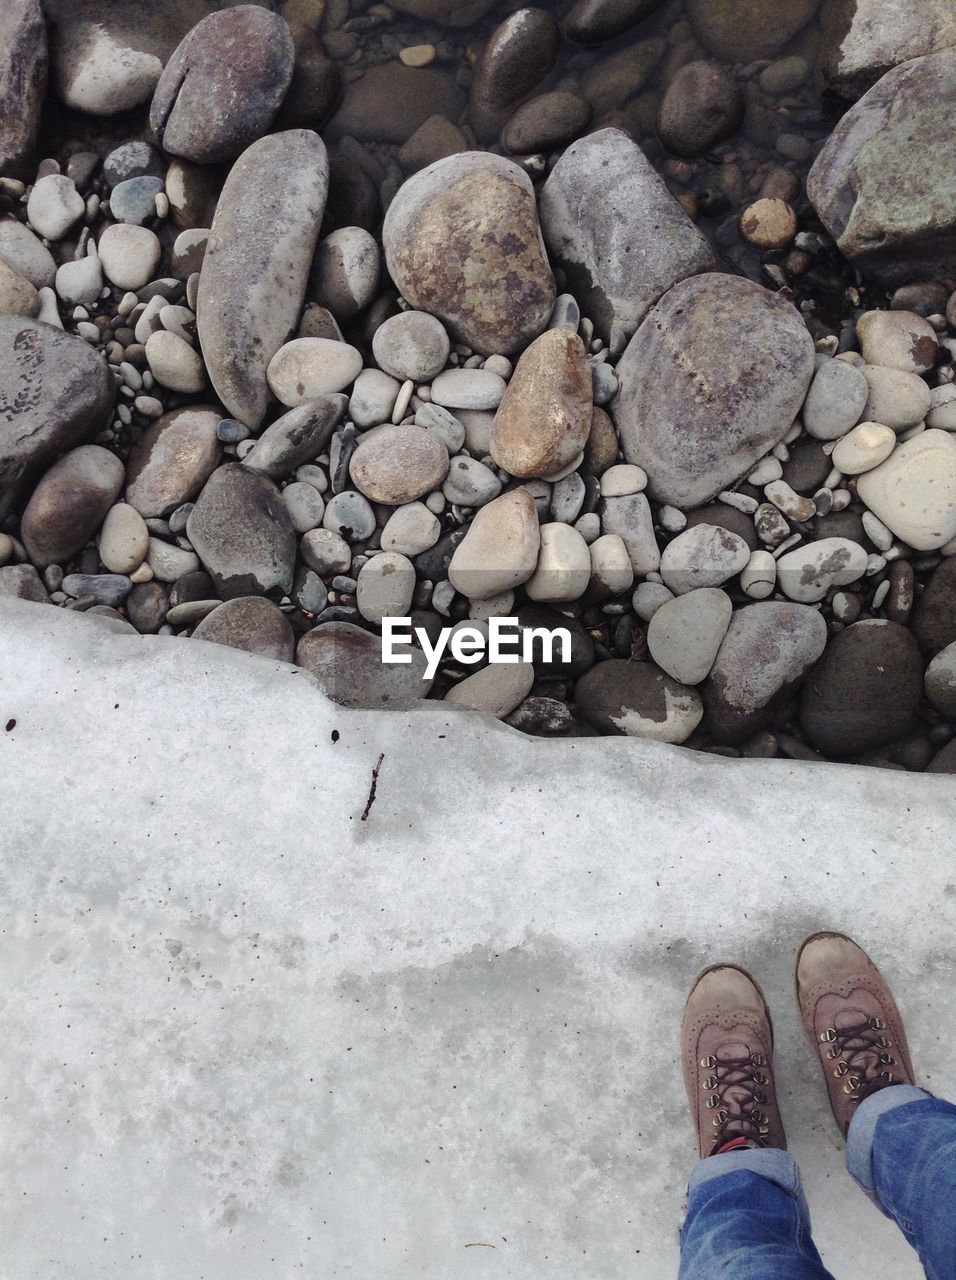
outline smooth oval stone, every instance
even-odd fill
[[[416,308],[434,314],[448,326],[455,338],[481,354],[510,353],[522,349],[547,326],[556,293],[539,228],[533,188],[527,175],[511,161],[488,153],[468,152],[440,160],[409,178],[398,191],[387,212],[382,233],[389,273],[405,298]]]
[[[47,240],[54,241],[61,239],[85,213],[85,202],[78,192],[72,180],[62,174],[49,174],[38,179],[32,189],[27,201],[27,215],[31,225],[37,233]]]
[[[635,26],[660,7],[664,0],[577,0],[566,20],[566,33],[571,40],[584,44],[597,44],[613,38]]]
[[[857,478],[857,493],[866,506],[898,537],[916,550],[929,551],[942,547],[956,538],[956,440],[950,432],[929,429],[896,447],[885,462]]]
[[[541,540],[536,507],[533,499],[526,489],[519,489],[502,495],[480,509],[453,554],[448,569],[448,577],[454,589],[472,600],[484,600],[527,582],[536,568]]]
[[[387,319],[376,330],[372,340],[373,354],[381,369],[401,381],[409,379],[418,384],[430,382],[445,367],[450,351],[450,342],[444,326],[435,317],[420,311],[406,311]]]
[[[865,549],[859,544],[846,538],[830,537],[811,542],[781,556],[777,562],[777,580],[782,591],[791,599],[808,604],[822,600],[831,587],[848,585],[862,577],[866,570],[868,557]]]
[[[347,405],[347,399],[341,395],[330,395],[311,400],[289,411],[274,422],[265,430],[242,460],[243,466],[275,479],[291,473],[300,466],[313,460],[326,448],[335,429],[343,419]]]
[[[540,548],[535,572],[525,585],[526,594],[530,600],[537,602],[557,603],[580,599],[588,587],[591,575],[591,559],[588,546],[581,534],[568,524],[554,522],[540,526]]]
[[[163,191],[164,183],[160,177],[143,176],[131,178],[117,184],[111,191],[109,201],[110,214],[116,221],[141,225],[156,214],[156,196]]]
[[[750,557],[750,547],[742,537],[722,527],[703,523],[683,531],[667,544],[661,556],[660,571],[665,585],[677,595],[701,588],[718,587],[741,572],[746,566]]]
[[[668,84],[661,101],[657,117],[657,134],[664,147],[674,155],[690,158],[700,156],[717,144],[732,137],[740,128],[744,113],[743,97],[733,76],[719,63],[702,60],[685,64],[674,75]]]
[[[181,393],[196,394],[202,391],[206,385],[205,369],[201,358],[191,345],[177,334],[163,330],[158,330],[150,335],[145,344],[145,354],[150,369],[159,385]]]
[[[400,383],[393,377],[379,369],[365,368],[356,378],[351,390],[348,403],[348,416],[352,423],[360,429],[383,424],[390,420],[400,389]]]
[[[340,322],[354,318],[372,302],[377,293],[380,273],[380,253],[376,239],[362,227],[343,227],[332,232],[319,242],[311,272],[308,290],[308,296],[321,305],[327,307]]]
[[[0,598],[15,598],[40,603],[51,603],[46,588],[35,567],[29,564],[17,564],[0,567]]]
[[[83,445],[64,454],[45,474],[37,486],[23,514],[20,531],[22,540],[33,563],[39,567],[64,563],[81,549],[98,528],[121,490],[125,473],[122,462],[112,453],[98,445]]]
[[[366,620],[378,625],[386,617],[407,617],[411,608],[416,582],[415,570],[411,561],[403,554],[385,551],[369,560],[358,573],[357,582],[356,603],[360,613]]]
[[[574,142],[558,159],[539,197],[542,230],[552,261],[564,270],[570,290],[613,352],[620,351],[657,300],[678,281],[714,266],[713,250],[667,188],[640,148],[620,129],[606,127]]]
[[[939,712],[950,719],[956,719],[956,644],[950,644],[934,657],[926,669],[924,683],[926,697]]]
[[[586,445],[591,426],[591,378],[583,341],[564,327],[544,331],[521,355],[496,413],[491,432],[490,451],[495,463],[512,475],[522,478],[553,475],[574,459]]]
[[[253,594],[263,594],[275,588],[287,593],[291,590],[296,550],[296,536],[279,491],[271,481],[235,463],[217,467],[205,484],[187,521],[187,537],[213,580],[218,594],[224,599]]]
[[[163,178],[166,172],[166,163],[157,148],[147,141],[135,138],[112,149],[103,160],[103,178],[112,189],[125,181],[145,176],[156,178]]]
[[[701,588],[664,602],[654,612],[647,629],[647,644],[652,658],[668,675],[686,685],[698,685],[709,674],[731,619],[733,608],[729,595],[718,588]]]
[[[462,455],[451,460],[447,476],[442,486],[442,493],[449,502],[468,507],[479,507],[494,499],[501,491],[502,486],[497,474],[490,468],[478,460]]]
[[[853,624],[831,638],[811,681],[806,682],[801,693],[800,722],[812,745],[824,753],[838,757],[862,753],[896,740],[912,726],[923,691],[923,665],[916,641],[908,630],[899,624],[875,618]]]
[[[396,426],[386,424],[364,434],[350,460],[349,473],[357,488],[370,500],[392,506],[404,505],[439,487],[447,474],[449,462],[447,451],[434,432],[410,424]]]
[[[528,7],[513,12],[493,31],[484,48],[475,70],[468,110],[468,118],[479,141],[489,142],[495,139],[514,108],[548,75],[556,61],[560,45],[560,35],[555,17],[545,9]]]
[[[145,518],[167,517],[179,506],[195,497],[220,462],[221,452],[217,431],[221,413],[215,408],[199,405],[175,410],[160,417],[147,428],[130,453],[125,500]]]
[[[40,300],[38,292],[28,280],[0,259],[0,315],[10,315],[31,318],[38,314],[40,307]]]
[[[821,0],[687,0],[685,12],[698,39],[712,55],[730,63],[744,63],[774,56],[813,16]]]
[[[683,510],[701,505],[746,474],[788,431],[803,401],[814,369],[813,341],[796,309],[789,302],[743,278],[710,272],[684,280],[668,291],[636,332],[617,367],[620,388],[611,408],[627,460],[642,466],[649,476],[649,492],[657,499]]]
[[[47,324],[23,318],[0,316],[0,519],[11,511],[36,471],[59,454],[95,436],[103,426],[116,398],[116,385],[103,358],[82,339]]]
[[[58,268],[53,256],[37,235],[27,225],[12,219],[0,220],[0,259],[24,277],[37,289],[53,286]]]
[[[808,605],[766,601],[735,610],[711,671],[701,688],[710,732],[719,743],[732,744],[742,741],[770,724],[780,707],[785,704],[823,652],[827,642],[827,624],[821,613]]]
[[[898,431],[917,425],[924,419],[931,406],[931,392],[925,381],[917,375],[893,368],[867,365],[862,367],[861,372],[868,385],[868,394],[863,413],[866,420],[880,423]]]
[[[351,384],[362,370],[362,356],[358,350],[346,343],[323,338],[306,337],[295,339],[281,346],[269,362],[267,376],[270,388],[282,404],[293,407],[342,391]]]
[[[396,60],[369,68],[362,76],[346,84],[341,101],[327,128],[333,137],[344,135],[366,142],[404,144],[430,117],[437,116],[457,121],[465,104],[464,96],[449,74],[433,67],[411,68]]]
[[[505,149],[512,153],[529,154],[540,151],[549,151],[560,147],[579,135],[589,120],[591,112],[590,104],[578,94],[567,90],[556,90],[533,98],[517,109],[504,126],[501,137]]]
[[[270,361],[294,329],[300,315],[328,189],[328,160],[323,141],[312,131],[294,130],[266,137],[252,144],[234,164],[224,185],[214,217],[200,279],[197,306],[197,328],[209,378],[230,415],[254,429],[262,423],[270,397],[265,373]]]
[[[48,60],[46,31],[43,10],[39,0],[6,0],[0,11],[0,175],[28,179],[33,177],[33,165],[42,109],[47,83]]]
[[[703,706],[696,690],[678,683],[652,663],[612,659],[597,664],[578,681],[574,695],[578,708],[588,721],[603,732],[644,738],[675,744],[684,742],[698,726],[703,716]]]
[[[383,550],[398,552],[407,556],[418,555],[435,545],[441,533],[441,525],[438,519],[423,503],[414,502],[398,508],[389,518],[382,531],[380,543]]]
[[[461,410],[489,410],[497,408],[505,391],[505,384],[500,375],[486,369],[451,368],[441,373],[434,379],[431,387],[432,401],[442,407]]]
[[[635,97],[651,78],[667,48],[666,43],[660,36],[642,40],[599,58],[581,78],[580,87],[597,117],[622,109]]]
[[[826,359],[818,367],[813,377],[803,408],[803,420],[808,434],[819,440],[834,440],[844,435],[861,419],[869,394],[867,381],[860,370],[843,360]]]
[[[274,603],[260,596],[240,596],[223,602],[199,622],[192,632],[191,638],[211,642],[280,661],[293,662],[296,641],[291,626],[286,617]]]
[[[242,5],[209,15],[192,28],[169,59],[155,89],[149,115],[151,129],[166,152],[199,163],[219,163],[235,158],[244,148],[267,132],[291,82],[295,52],[289,27],[283,18],[255,5]]]
[[[349,568],[351,553],[342,539],[358,542],[364,541],[372,536],[376,526],[375,514],[371,504],[365,496],[352,490],[346,490],[336,494],[328,501],[323,519],[323,529],[339,536],[339,544],[335,544],[338,550],[345,548],[345,560],[339,571],[344,572]],[[303,556],[308,564],[319,573],[318,561],[315,555],[310,559],[306,554],[305,547],[306,542],[318,544],[318,540],[310,532],[303,540]]]
[[[107,570],[116,574],[131,574],[143,563],[149,548],[149,531],[141,514],[128,504],[118,503],[110,508],[103,523],[98,543],[100,560]]]
[[[137,291],[154,277],[162,256],[162,246],[156,234],[148,228],[125,223],[116,223],[106,228],[100,236],[97,248],[103,272],[108,280],[119,288],[129,291]]]
[[[896,446],[897,438],[892,429],[876,423],[865,422],[859,424],[839,440],[831,455],[832,465],[846,475],[858,475],[872,469],[888,458]]]
[[[933,367],[939,347],[935,330],[923,317],[905,310],[873,311],[862,314],[857,321],[856,329],[862,355],[867,364],[888,366],[912,373],[924,373]]]
[[[445,694],[444,701],[486,715],[502,718],[510,714],[526,698],[534,683],[535,669],[531,663],[518,662],[513,664],[500,664],[490,665],[468,676],[455,685]]]
[[[427,695],[432,682],[425,679],[426,658],[420,649],[409,646],[410,663],[383,664],[380,637],[348,622],[327,622],[313,628],[298,641],[295,663],[316,678],[322,690],[332,701],[344,706],[369,709],[405,710]]]

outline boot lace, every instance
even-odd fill
[[[765,1145],[764,1139],[769,1132],[769,1117],[761,1108],[770,1101],[765,1089],[770,1087],[770,1078],[762,1069],[767,1065],[765,1056],[747,1051],[741,1053],[724,1050],[700,1059],[700,1066],[712,1072],[702,1080],[701,1087],[709,1093],[705,1106],[714,1112],[712,1123],[715,1130],[715,1141],[711,1154],[734,1138],[745,1138],[761,1147]]]
[[[820,1033],[820,1040],[828,1045],[824,1056],[835,1064],[831,1072],[837,1080],[842,1081],[842,1090],[852,1102],[859,1102],[878,1090],[896,1082],[892,1068],[897,1063],[890,1051],[893,1047],[892,1041],[884,1034],[887,1024],[881,1017],[861,1015],[859,1019],[838,1027],[834,1025]]]

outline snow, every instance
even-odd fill
[[[785,761],[729,761],[637,739],[541,741],[436,702],[407,713],[348,712],[328,703],[305,672],[198,641],[136,637],[105,620],[20,601],[0,600],[0,923],[4,1177],[0,1186],[0,1234],[10,1275],[58,1280],[264,1280],[268,1277],[456,1280],[460,1277],[674,1280],[684,1182],[695,1155],[677,1059],[677,1029],[687,989],[700,967],[725,957],[752,967],[774,1008],[779,1086],[791,1147],[802,1166],[824,1261],[841,1280],[921,1276],[915,1256],[842,1172],[842,1147],[794,1007],[792,953],[806,932],[833,926],[856,934],[895,982],[922,1084],[956,1096],[951,958],[956,916],[952,785],[949,778]],[[378,755],[383,755],[374,801],[362,822]]]

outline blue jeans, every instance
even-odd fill
[[[680,1280],[831,1280],[812,1241],[809,1215],[796,1164],[787,1152],[770,1149],[733,1151],[700,1161],[690,1179],[687,1216],[682,1230]],[[912,1086],[898,1084],[872,1095],[860,1104],[847,1135],[846,1159],[849,1172],[885,1215],[895,1221],[918,1254],[929,1280],[953,1280],[956,1275],[956,1107]]]

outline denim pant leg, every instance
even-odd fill
[[[690,1178],[687,1215],[681,1234],[680,1280],[799,1280],[834,1280],[823,1266],[811,1237],[809,1215],[796,1164],[788,1153],[770,1148],[725,1153],[700,1161]]]
[[[929,1280],[952,1280],[956,1275],[956,1107],[913,1086],[899,1085],[886,1088],[862,1101],[854,1117],[847,1137],[847,1166],[852,1176],[888,1217],[895,1221],[918,1253]]]

